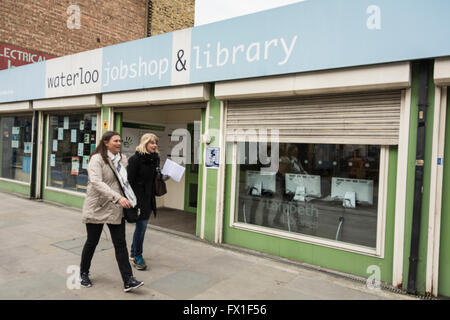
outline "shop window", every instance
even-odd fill
[[[275,144],[278,148],[278,164],[274,165],[256,158],[251,154],[262,154],[259,149],[260,145],[255,142],[253,147],[247,142],[236,148],[236,167],[236,197],[234,222],[263,227],[295,234],[305,235],[372,248],[377,248],[377,231],[380,166],[382,146],[370,145],[318,144],[285,143]]]
[[[30,182],[31,163],[32,139],[32,115],[25,115],[23,116],[4,116],[0,117],[0,123],[2,135],[1,144],[1,157],[0,155],[1,164],[0,168],[1,170],[0,177],[25,182]]]
[[[87,169],[90,155],[96,147],[97,127],[97,113],[75,114],[49,115],[49,121],[47,173],[47,186],[57,188],[85,193],[88,181],[87,176]]]

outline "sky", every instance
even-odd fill
[[[194,25],[197,26],[222,20],[259,11],[265,10],[303,1],[305,0],[195,0],[195,20]]]

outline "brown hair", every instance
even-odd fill
[[[108,158],[107,153],[107,148],[105,144],[107,142],[109,142],[112,137],[116,135],[120,136],[120,134],[114,131],[106,131],[102,136],[100,141],[95,149],[91,155],[90,158],[94,155],[98,153],[100,153],[100,154],[103,159],[105,163],[108,163],[107,158]]]

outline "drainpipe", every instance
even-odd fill
[[[148,0],[147,3],[147,25],[146,36],[149,37],[151,36],[151,25],[152,21],[153,5],[152,0]]]
[[[38,145],[39,115],[38,111],[34,110],[33,112],[32,137],[32,148],[31,153],[32,157],[31,162],[31,173],[30,194],[30,198],[36,198],[36,189],[37,161]]]
[[[407,292],[411,294],[416,294],[416,284],[418,261],[420,234],[421,212],[422,207],[423,185],[424,163],[425,137],[425,125],[428,96],[428,61],[420,61],[419,88],[418,121],[416,152],[415,180],[414,191],[414,199],[412,223],[411,243],[410,250],[408,279],[407,288]]]

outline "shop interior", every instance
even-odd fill
[[[262,170],[264,166],[259,162],[252,164],[244,163],[239,165],[237,213],[236,221],[271,228],[370,247],[376,247],[380,153],[380,146],[364,145],[304,144],[300,143],[280,143],[279,148],[279,164],[277,170]],[[250,147],[247,142],[240,151],[249,154]]]
[[[122,152],[128,156],[133,155],[142,135],[146,133],[153,133],[159,137],[158,147],[160,155],[160,166],[162,170],[167,158],[181,165],[185,168],[184,174],[179,182],[170,179],[166,181],[167,189],[167,194],[161,197],[157,197],[157,216],[152,215],[149,221],[151,225],[189,234],[196,235],[196,219],[198,192],[198,172],[199,168],[198,161],[201,124],[201,111],[202,105],[178,105],[174,106],[150,107],[130,107],[114,111],[122,113]]]

